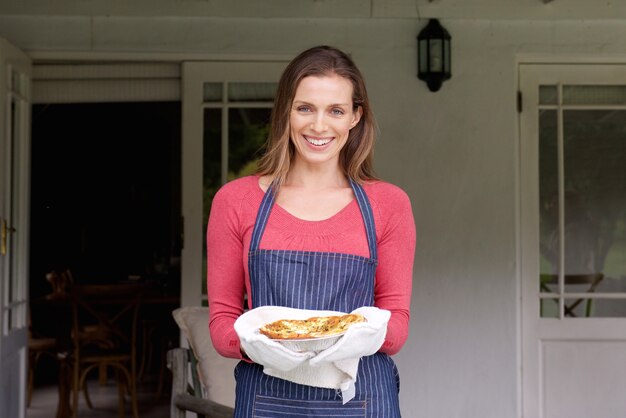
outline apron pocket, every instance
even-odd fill
[[[366,416],[366,404],[365,400],[353,399],[344,406],[341,400],[301,400],[281,398],[261,395],[256,395],[253,410],[253,418],[292,417],[322,417],[326,418],[330,416],[335,417],[351,417],[358,418]]]

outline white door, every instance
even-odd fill
[[[279,77],[287,63],[287,60],[268,62],[183,62],[182,161],[182,207],[184,226],[181,275],[181,306],[198,306],[206,301],[206,255],[205,245],[206,223],[213,194],[226,181],[251,173],[254,169],[258,149],[265,141],[270,114]]]
[[[29,199],[30,145],[30,79],[31,65],[28,57],[0,37],[0,238],[0,381],[0,416],[20,418],[25,417],[25,387],[27,338],[28,252]]]
[[[626,416],[626,249],[626,65],[522,65],[520,69],[520,90],[522,94],[522,112],[520,118],[521,220],[522,368],[522,398],[523,416],[527,418],[622,418]]]

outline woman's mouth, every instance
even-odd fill
[[[312,137],[304,136],[305,140],[312,145],[320,147],[326,145],[332,141],[332,138],[316,138]]]

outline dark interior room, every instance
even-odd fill
[[[148,359],[149,364],[140,365],[143,377],[152,372],[159,381],[159,392],[168,393],[162,386],[167,379],[164,364],[164,352],[177,342],[178,332],[170,311],[179,305],[180,285],[181,189],[181,119],[180,102],[134,102],[124,103],[39,104],[32,107],[30,271],[31,335],[57,337],[63,333],[70,334],[59,323],[70,322],[69,318],[62,319],[68,312],[51,303],[42,303],[54,292],[47,278],[48,273],[70,271],[74,284],[88,285],[136,283],[146,284],[152,291],[151,301],[141,308],[137,345],[138,361]],[[35,384],[57,384],[59,377],[59,363],[53,358],[43,358],[36,368]]]
[[[156,280],[170,291],[176,291],[180,281],[180,221],[181,211],[180,188],[180,102],[141,102],[134,103],[41,104],[32,107],[32,145],[30,281],[30,297],[34,299],[51,291],[44,277],[48,271],[70,269],[75,281],[81,283],[109,283],[130,280]]]

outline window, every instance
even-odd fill
[[[626,317],[626,300],[615,293],[626,292],[626,171],[623,166],[626,159],[626,85],[576,85],[539,85],[539,202],[540,224],[540,291],[542,317]]]
[[[206,231],[212,199],[219,188],[226,182],[255,172],[259,158],[268,135],[269,121],[273,100],[277,85],[276,83],[250,83],[246,82],[224,83],[209,82],[204,84],[203,147],[203,230]],[[206,277],[206,241],[204,241],[203,262],[203,277]],[[206,295],[206,281],[203,281],[203,295]]]

